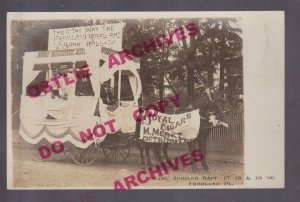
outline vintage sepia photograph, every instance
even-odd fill
[[[245,164],[255,166],[255,160],[251,159],[246,163],[247,156],[263,154],[256,147],[251,138],[260,136],[262,144],[267,137],[256,133],[252,123],[248,129],[254,132],[245,133],[245,124],[250,114],[249,125],[255,120],[259,123],[260,116],[245,112],[253,112],[253,99],[246,96],[248,92],[255,92],[259,85],[255,80],[254,74],[245,69],[249,51],[245,44],[249,38],[245,35],[243,14],[188,14],[183,12],[184,15],[166,14],[160,16],[131,14],[131,15],[106,14],[80,15],[65,14],[60,17],[54,13],[42,15],[36,15],[29,13],[9,13],[8,18],[8,96],[8,127],[8,188],[27,189],[193,189],[249,187],[246,180],[264,180],[268,181],[279,180],[274,186],[281,187],[284,179],[283,166],[278,172],[279,177],[271,174],[250,175],[245,168]],[[284,134],[273,137],[283,144]],[[260,79],[263,83],[274,79],[262,74],[266,79]],[[283,110],[278,114],[280,125],[283,120]],[[260,97],[255,96],[258,106]],[[281,75],[280,71],[274,71],[276,75]],[[282,146],[275,149],[284,151]],[[245,82],[246,76],[251,78]],[[263,148],[271,152],[267,146]],[[260,169],[253,169],[254,173]]]

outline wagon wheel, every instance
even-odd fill
[[[27,142],[22,138],[21,139],[21,143],[22,145],[26,150],[30,152],[30,160],[41,162],[45,161],[50,158],[52,157],[46,158],[42,159],[39,153],[38,148],[42,146],[49,146],[50,148],[50,145],[48,141],[44,140],[44,139],[39,142],[40,143],[35,144],[31,144]]]
[[[64,146],[65,146],[64,149],[63,153],[64,155],[67,159],[71,159],[70,152],[71,154],[72,148],[74,149],[72,144],[65,143]]]
[[[109,142],[103,145],[103,149],[104,155],[105,156],[107,160],[114,162],[121,162],[125,161],[128,157],[130,152],[130,140],[122,135],[123,136],[118,136],[120,137],[116,139],[116,137],[114,142]]]
[[[69,155],[67,152],[66,156],[72,159],[76,164],[81,165],[89,165],[93,163],[97,158],[97,152],[98,148],[94,143],[85,149],[78,148],[74,147],[69,151]]]
[[[103,147],[104,156],[105,156],[107,160],[115,162],[121,162],[125,161],[128,157],[130,152],[130,147],[129,145],[120,147],[119,146],[107,145]]]
[[[67,148],[65,148],[63,152],[64,156],[68,159],[70,159],[71,158],[70,154],[71,152],[71,148],[69,147]]]
[[[51,156],[47,158],[42,159],[40,155],[38,150],[39,146],[43,146],[41,145],[39,145],[39,144],[35,146],[30,149],[31,155],[31,159],[34,161],[42,162],[48,160]]]

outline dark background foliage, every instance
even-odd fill
[[[141,68],[140,72],[143,88],[143,94],[149,103],[158,99],[162,99],[170,94],[178,93],[181,94],[182,107],[187,104],[189,100],[193,99],[206,87],[213,89],[218,98],[218,100],[227,113],[240,113],[243,109],[243,101],[242,101],[243,89],[242,40],[241,35],[242,31],[239,27],[239,19],[233,18],[202,18],[200,19],[147,19],[121,20],[127,24],[123,31],[123,48],[131,48],[132,45],[147,42],[152,38],[158,35],[165,34],[177,27],[183,26],[191,22],[195,23],[199,30],[197,35],[185,40],[181,43],[174,43],[163,48],[144,55],[140,58]],[[77,26],[83,26],[106,23],[113,23],[120,22],[120,20],[48,20],[46,21],[12,21],[12,38],[11,43],[13,48],[11,49],[12,59],[11,64],[12,72],[13,113],[19,109],[20,97],[22,90],[22,85],[18,82],[22,81],[23,58],[24,52],[33,51],[42,51],[48,49],[48,29],[65,28]],[[219,72],[219,79],[214,77],[215,72]]]

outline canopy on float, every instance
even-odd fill
[[[142,91],[140,78],[138,73],[139,63],[133,61],[129,61],[112,69],[108,69],[108,55],[101,52],[102,50],[96,51],[82,49],[73,49],[33,52],[25,52],[23,60],[23,79],[20,116],[21,122],[19,133],[29,143],[35,144],[45,137],[50,143],[58,139],[63,142],[69,141],[77,147],[84,148],[88,147],[93,142],[82,143],[80,137],[79,132],[88,130],[88,128],[93,129],[96,124],[100,124],[115,118],[115,128],[125,133],[131,133],[135,131],[135,122],[133,118],[131,119],[133,112],[137,107],[137,101]],[[94,95],[82,96],[78,96],[73,93],[67,100],[56,97],[52,99],[51,93],[43,94],[34,98],[29,96],[26,92],[28,85],[38,84],[43,80],[49,80],[53,75],[53,65],[59,63],[66,63],[72,65],[71,67],[76,67],[84,62],[87,64],[89,69],[92,74],[89,78]],[[108,105],[104,104],[100,96],[101,84],[110,79],[112,87],[115,82],[116,73],[118,76],[118,89],[116,106],[114,110],[110,110]],[[121,96],[122,87],[121,75],[128,76],[131,89],[133,93],[133,100],[127,101],[122,101]],[[97,141],[103,141],[105,137],[101,137]],[[77,84],[68,84],[72,86]],[[60,82],[64,82],[62,78]]]

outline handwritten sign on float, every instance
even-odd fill
[[[123,28],[125,25],[125,23],[115,23],[113,24],[108,24],[88,26],[76,27],[57,29],[49,29],[48,50],[59,50],[63,49],[84,48],[98,48],[105,47],[115,49],[117,50],[122,48],[122,38]]]

